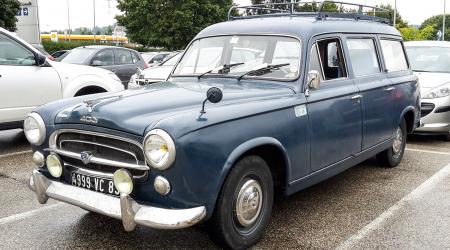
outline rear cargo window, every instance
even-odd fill
[[[396,71],[407,70],[408,68],[407,60],[406,59],[402,44],[400,41],[390,40],[385,40],[381,39],[381,45],[384,57],[386,68],[389,72]]]

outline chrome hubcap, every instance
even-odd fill
[[[241,225],[245,227],[249,226],[254,223],[257,219],[261,211],[262,201],[262,190],[260,184],[255,180],[251,179],[246,181],[240,190],[236,202],[236,216],[238,221]]]
[[[396,130],[393,146],[393,150],[394,154],[397,154],[401,152],[403,141],[402,131],[400,127],[398,127],[397,132]]]

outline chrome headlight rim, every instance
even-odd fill
[[[175,160],[176,155],[176,151],[175,144],[172,138],[168,133],[161,129],[153,129],[146,134],[143,145],[144,145],[143,149],[145,158],[148,165],[158,170],[165,170],[171,167],[173,163]],[[147,146],[147,141],[150,137],[155,135],[161,137],[164,141],[166,143],[169,156],[168,157],[166,161],[161,164],[156,163],[150,159],[151,158],[147,155],[146,144]]]
[[[28,114],[24,121],[24,132],[27,139],[32,145],[34,145],[38,146],[43,144],[46,137],[46,130],[45,123],[43,119],[38,113],[34,112],[33,112],[29,114]],[[39,137],[36,141],[32,140],[31,141],[27,135],[27,129],[25,126],[26,122],[25,121],[30,118],[33,119],[34,119],[37,124],[39,133]]]

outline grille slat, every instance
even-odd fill
[[[132,174],[135,179],[140,180],[147,177],[148,171],[141,169],[146,169],[145,158],[141,147],[139,143],[128,140],[96,133],[79,131],[63,131],[57,133],[53,147],[54,151],[59,154],[63,161],[67,164],[85,169],[96,171],[101,173],[112,174],[121,166],[125,167]],[[85,164],[81,159],[82,152],[88,152],[96,161]],[[131,166],[137,166],[135,169]]]

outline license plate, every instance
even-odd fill
[[[72,172],[71,177],[71,182],[73,186],[75,186],[107,194],[112,195],[116,195],[118,197],[119,193],[115,187],[113,181],[110,179],[106,179],[98,177],[85,175],[77,172]]]

